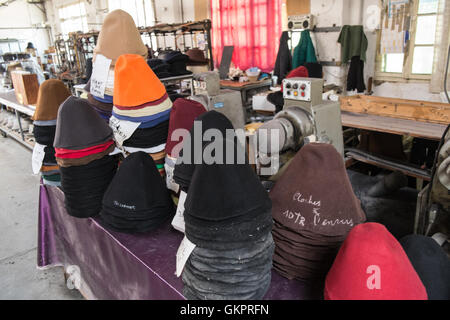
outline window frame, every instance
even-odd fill
[[[64,36],[62,37],[68,37],[70,33],[75,32],[81,31],[84,32],[84,30],[75,30],[69,31],[66,35],[64,32],[62,26],[64,22],[72,20],[80,19],[85,21],[87,30],[86,31],[89,29],[87,8],[86,7],[85,3],[80,1],[69,3],[68,3],[61,6],[57,8],[58,10],[58,15],[61,34]],[[81,4],[83,4],[85,13],[84,15],[70,16],[70,18],[61,18],[60,13],[63,9],[76,5],[81,6]]]
[[[433,74],[416,74],[412,73],[412,69],[414,56],[414,49],[417,47],[428,47],[432,46],[435,47],[435,43],[432,45],[415,45],[418,17],[423,16],[437,16],[437,13],[418,14],[420,0],[411,0],[412,5],[410,9],[411,19],[410,39],[405,49],[405,59],[402,73],[387,72],[381,71],[383,60],[383,56],[380,52],[382,28],[379,29],[377,33],[377,51],[375,65],[375,80],[395,82],[418,83],[430,83]]]

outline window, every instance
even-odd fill
[[[70,32],[74,32],[79,31],[86,32],[88,31],[87,16],[86,10],[84,2],[81,2],[69,5],[59,8],[58,12],[61,25],[61,31],[64,36],[67,36]]]
[[[440,0],[420,0],[412,1],[391,0],[385,8],[386,12],[385,15],[391,17],[389,24],[384,20],[382,26],[380,41],[380,50],[382,54],[378,57],[377,70],[377,78],[390,77],[398,78],[401,80],[429,80],[433,71],[433,67],[435,52],[435,42],[437,26],[437,18],[438,8]],[[394,42],[402,42],[403,50],[395,53],[395,48],[389,48],[394,52],[383,54],[383,43],[384,39],[388,39]],[[407,9],[409,5],[410,9],[410,33],[406,32],[406,27],[403,28],[403,32],[397,32],[402,28],[402,24],[406,24],[409,20]],[[392,20],[397,21],[395,28],[392,25]]]
[[[108,0],[108,4],[109,12],[117,9],[121,9],[129,13],[133,18],[137,27],[150,26],[154,24],[154,14],[152,6],[151,1],[141,0]]]

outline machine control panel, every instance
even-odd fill
[[[291,78],[289,79],[283,79],[283,95],[284,99],[305,102],[313,104],[321,103],[322,99],[323,87],[323,79],[305,78]]]

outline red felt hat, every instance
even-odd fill
[[[330,271],[327,276],[325,284],[324,296],[326,300],[428,300],[427,293],[424,286],[399,242],[395,239],[383,225],[375,223],[366,223],[354,227],[350,232],[339,252]]]
[[[185,129],[189,131],[193,125],[195,119],[202,114],[206,112],[206,110],[202,104],[195,101],[182,98],[178,98],[174,103],[171,111],[169,123],[168,138],[166,144],[166,152],[170,157],[178,158],[178,152],[173,152],[174,147],[179,143],[181,143],[183,138],[181,136],[179,140],[175,141],[171,139],[174,130],[179,129]],[[179,147],[179,152],[181,149]]]

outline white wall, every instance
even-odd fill
[[[24,45],[21,44],[21,49],[24,50],[28,42],[32,42],[37,50],[39,55],[43,54],[43,51],[47,49],[50,44],[49,34],[49,30],[42,28],[43,23],[46,21],[45,16],[41,10],[34,5],[26,3],[26,0],[18,0],[11,3],[7,6],[0,6],[0,38],[10,38],[17,39],[24,43]],[[40,26],[40,29],[36,29],[35,26]]]

